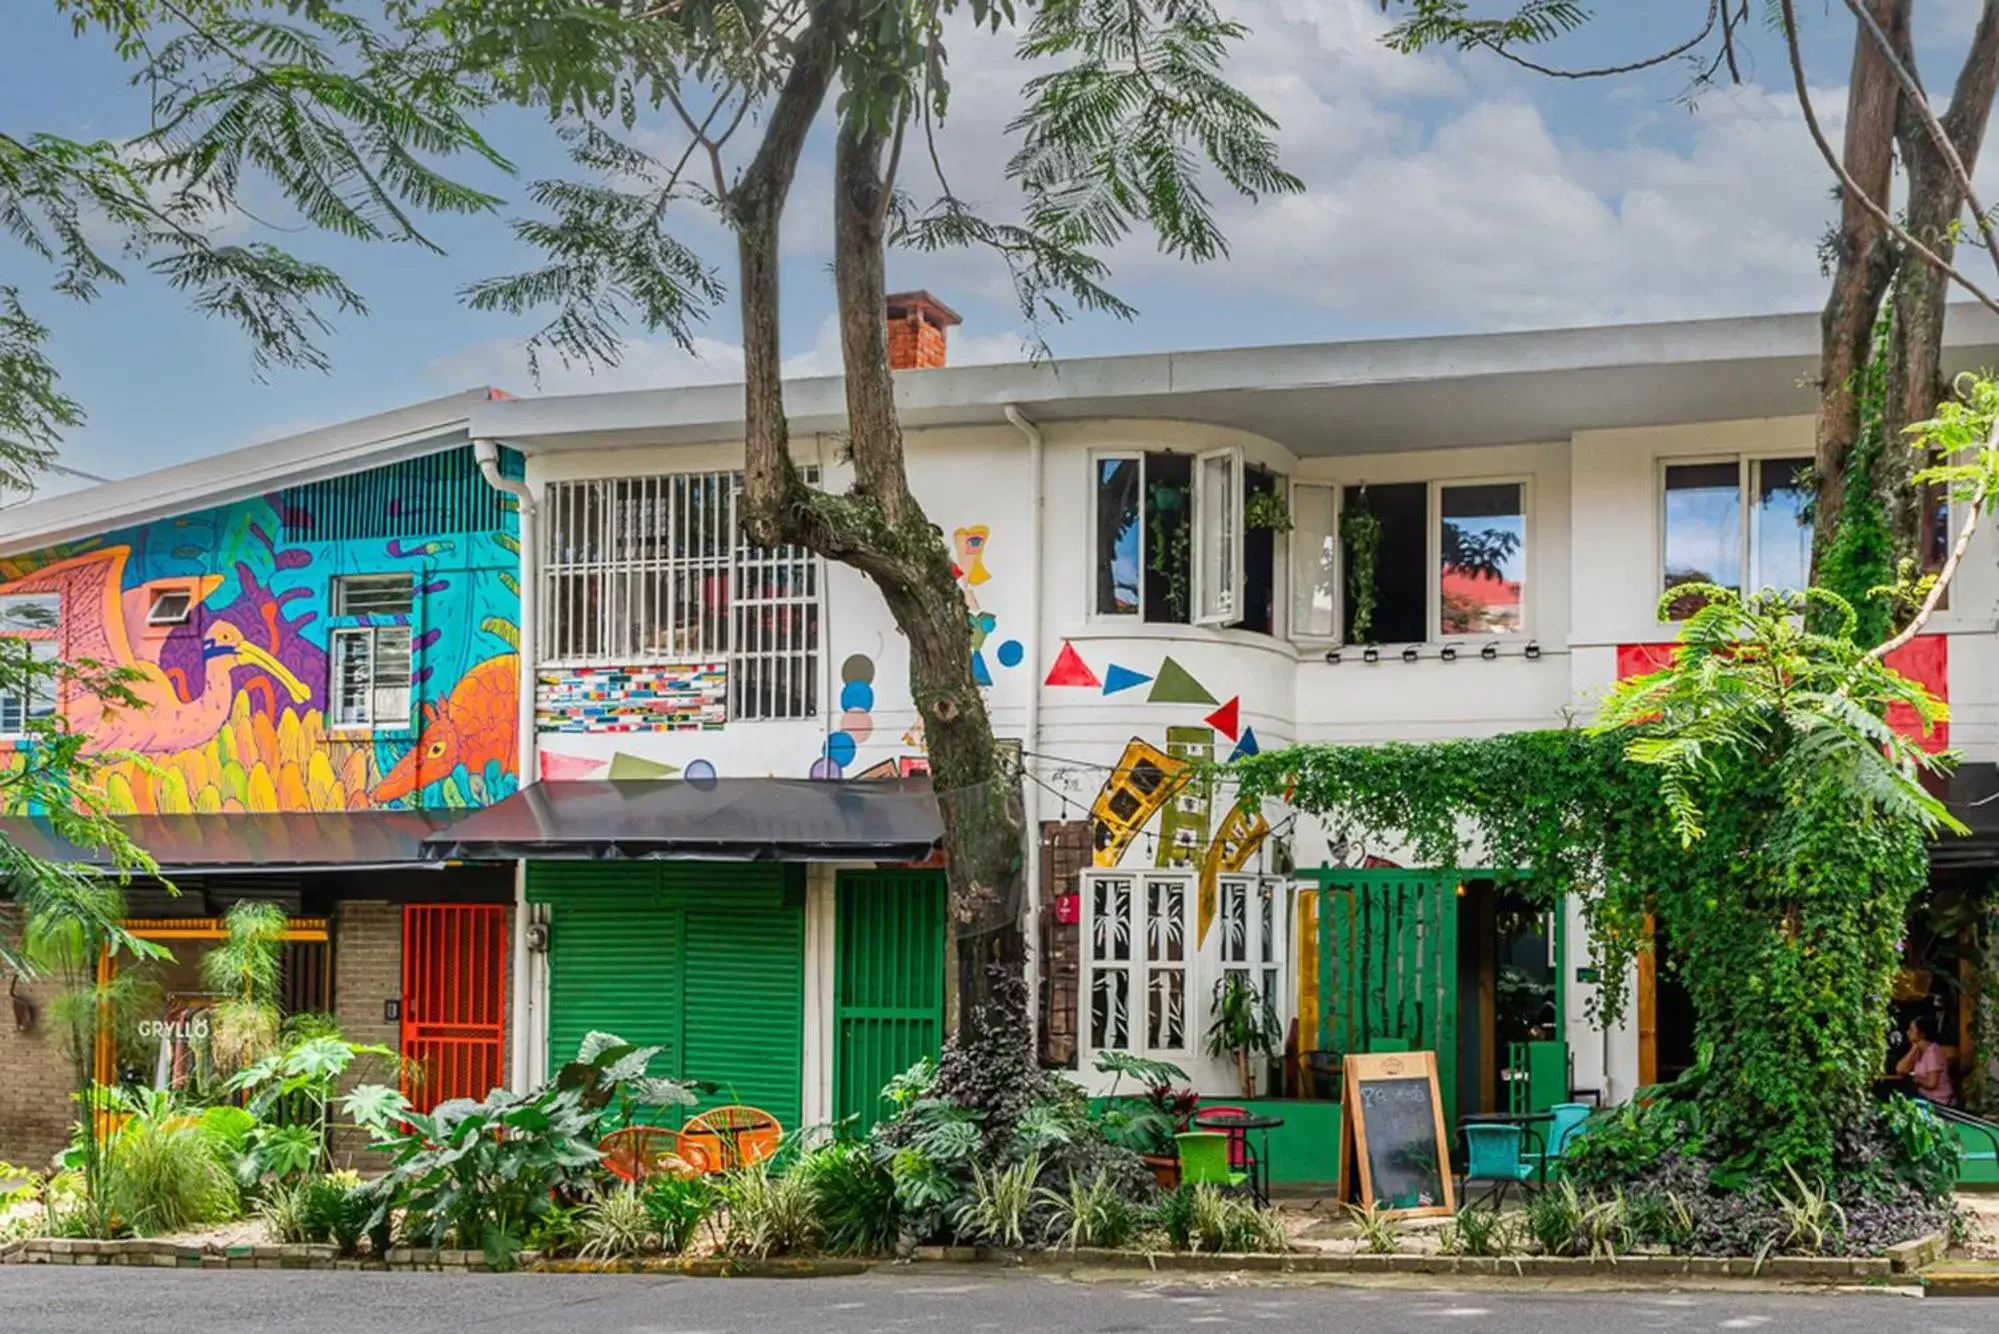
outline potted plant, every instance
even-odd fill
[[[1208,1029],[1206,1049],[1211,1058],[1233,1058],[1244,1098],[1255,1097],[1255,1079],[1252,1063],[1252,1056],[1268,1057],[1275,1052],[1281,1039],[1279,1025],[1264,998],[1244,973],[1230,972],[1216,983],[1212,1008],[1213,1021]]]
[[[1179,1162],[1175,1135],[1185,1130],[1198,1103],[1198,1094],[1184,1084],[1188,1076],[1175,1065],[1118,1052],[1099,1052],[1095,1068],[1114,1077],[1094,1116],[1105,1139],[1137,1154],[1149,1166],[1160,1189],[1171,1191],[1179,1186]],[[1127,1075],[1143,1085],[1142,1097],[1135,1099],[1118,1091]]]
[[[1293,530],[1294,524],[1284,495],[1274,488],[1269,490],[1255,491],[1249,495],[1245,508],[1245,526],[1250,529],[1267,529],[1275,533],[1287,533]]]

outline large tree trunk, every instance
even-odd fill
[[[877,586],[908,646],[911,694],[924,727],[932,780],[941,808],[957,967],[959,1031],[995,1004],[994,970],[1020,972],[1026,960],[1020,921],[1024,836],[1018,772],[999,753],[982,697],[971,676],[971,622],[941,533],[909,490],[886,342],[882,157],[885,135],[843,128],[836,154],[835,267],[855,486],[845,495],[833,496],[806,484],[789,456],[778,329],[779,222],[804,139],[827,96],[836,56],[828,3],[800,45],[792,71],[771,113],[762,148],[729,200],[738,235],[746,374],[745,525],[751,539],[765,545],[795,543],[860,570]],[[1027,1016],[987,1014],[987,1022],[1027,1023]]]
[[[1896,287],[1887,353],[1883,451],[1876,484],[1890,500],[1889,511],[1898,550],[1913,551],[1921,534],[1922,506],[1910,479],[1923,461],[1906,444],[1905,427],[1929,419],[1948,391],[1941,372],[1941,349],[1950,280],[1913,259],[1904,265]],[[1908,181],[1906,224],[1911,234],[1947,261],[1953,256],[1957,223],[1962,219],[1966,200],[1950,168],[1915,109],[1904,98],[1895,133]],[[1987,0],[1941,124],[1966,167],[1975,170],[1999,81],[1999,0]],[[1906,30],[1901,36],[1902,58],[1912,71],[1916,66]]]
[[[1844,472],[1861,427],[1857,381],[1870,352],[1873,325],[1894,270],[1895,254],[1884,229],[1854,198],[1842,199],[1839,229],[1833,240],[1835,271],[1821,322],[1820,396],[1815,434],[1816,510],[1814,541],[1815,560],[1823,555],[1836,528],[1843,505]],[[1842,160],[1853,181],[1874,201],[1890,198],[1899,89],[1887,60],[1864,28],[1857,26]],[[1905,41],[1911,0],[1869,0],[1869,7],[1890,35]]]

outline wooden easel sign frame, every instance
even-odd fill
[[[1432,1123],[1430,1145],[1434,1148],[1440,1198],[1432,1203],[1383,1211],[1392,1218],[1451,1217],[1456,1211],[1454,1180],[1449,1157],[1449,1138],[1444,1120],[1435,1051],[1347,1055],[1343,1062],[1343,1102],[1341,1120],[1340,1192],[1343,1202],[1355,1199],[1355,1183],[1362,1208],[1373,1208],[1377,1201],[1374,1164],[1369,1151],[1368,1107],[1371,1102],[1379,1103],[1385,1087],[1372,1098],[1367,1095],[1368,1086],[1398,1086],[1404,1107],[1412,1103],[1410,1082],[1425,1081]],[[1377,1134],[1377,1149],[1387,1131],[1386,1117]]]

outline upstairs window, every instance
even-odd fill
[[[151,594],[145,623],[150,627],[171,627],[185,624],[191,619],[193,604],[192,590],[185,588],[166,588],[156,590]]]
[[[1662,587],[1666,592],[1684,584],[1704,582],[1749,593],[1767,588],[1796,593],[1808,584],[1811,554],[1811,458],[1770,458],[1670,463],[1664,469],[1664,564]],[[1699,608],[1698,599],[1688,596],[1674,600],[1669,615],[1681,620]]]
[[[757,548],[743,540],[738,519],[741,473],[707,472],[552,483],[548,488],[541,655],[545,663],[622,666],[650,663],[727,665],[732,719],[806,718],[818,713],[822,615],[820,563],[800,547]]]
[[[0,736],[18,738],[26,733],[28,722],[53,718],[57,708],[55,681],[48,666],[59,657],[60,597],[56,594],[0,594],[0,649]]]
[[[1227,448],[1191,455],[1157,452],[1097,456],[1093,461],[1093,574],[1089,608],[1100,617],[1128,617],[1150,623],[1207,625],[1240,628],[1268,634],[1274,632],[1275,533],[1248,525],[1250,498],[1277,489],[1278,479],[1264,470],[1246,466],[1239,449]]]
[[[409,619],[414,609],[414,584],[407,574],[342,576],[333,583],[332,614],[337,620],[363,619],[376,623],[336,626],[330,632],[330,703],[332,727],[344,729],[407,729],[412,719],[412,631]]]
[[[1299,484],[1291,488],[1293,637],[1359,644],[1409,644],[1462,636],[1518,635],[1526,632],[1527,556],[1526,484],[1519,481],[1330,486]]]

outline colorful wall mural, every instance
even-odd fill
[[[1219,876],[1244,870],[1273,832],[1262,812],[1239,803],[1228,805],[1216,820],[1213,781],[1200,776],[1201,768],[1221,754],[1225,738],[1230,761],[1260,752],[1254,730],[1242,724],[1240,697],[1222,702],[1173,657],[1167,655],[1151,673],[1114,661],[1097,672],[1072,643],[1064,642],[1044,681],[1046,687],[1091,690],[1108,697],[1150,685],[1145,702],[1202,710],[1199,721],[1167,724],[1159,742],[1132,737],[1090,804],[1094,864],[1102,869],[1122,866],[1136,849],[1140,862],[1158,868],[1198,868],[1197,941],[1204,943],[1217,911]]]
[[[0,594],[58,595],[61,652],[133,668],[145,709],[109,711],[88,695],[62,700],[64,715],[96,751],[133,751],[145,758],[112,766],[106,790],[114,807],[127,812],[326,811],[394,806],[466,807],[491,803],[514,791],[519,680],[517,519],[512,502],[483,483],[469,449],[460,449],[0,560]],[[409,626],[411,716],[394,727],[335,729],[329,719],[332,628],[361,625]],[[408,574],[412,596],[408,613],[336,617],[332,598],[339,577]],[[178,625],[147,624],[160,593],[186,590],[193,608]]]

